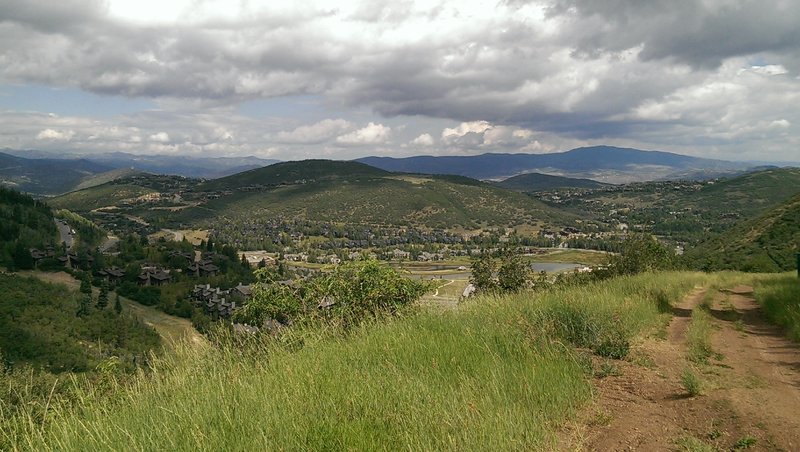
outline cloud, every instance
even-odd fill
[[[434,138],[428,133],[424,133],[414,138],[410,143],[411,145],[419,147],[430,147],[434,145]]]
[[[75,132],[70,130],[65,131],[61,131],[52,129],[46,129],[39,132],[36,136],[36,140],[62,141],[69,141],[75,134]]]
[[[150,135],[149,138],[150,141],[160,143],[167,143],[171,140],[170,139],[169,135],[165,132],[158,132],[158,133]]]
[[[392,131],[391,128],[383,125],[370,122],[367,126],[349,133],[340,136],[335,139],[337,143],[345,145],[372,145],[385,143],[389,140]]]
[[[390,135],[413,147],[428,146],[422,136],[441,137],[441,152],[475,152],[483,150],[553,149],[569,143],[604,142],[700,153],[707,149],[734,157],[754,152],[755,146],[785,157],[798,145],[800,114],[794,106],[800,90],[800,1],[706,0],[665,1],[573,0],[501,1],[490,4],[477,0],[387,3],[367,1],[307,2],[293,5],[284,2],[142,1],[131,7],[117,0],[64,1],[10,0],[0,3],[0,84],[40,85],[78,89],[111,97],[152,99],[166,112],[122,117],[118,125],[109,120],[103,127],[138,127],[142,131],[114,138],[98,129],[82,136],[84,128],[62,129],[56,120],[32,133],[25,126],[0,125],[4,143],[29,141],[45,129],[76,131],[68,142],[116,140],[131,148],[137,139],[146,144],[140,152],[155,152],[159,143],[171,152],[245,152],[268,148],[273,154],[299,155],[346,152],[358,145],[388,144]],[[262,121],[223,113],[246,101],[301,96],[323,99],[326,110],[318,116],[287,108]],[[427,118],[447,126],[398,128],[408,118]],[[156,126],[149,121],[160,114],[174,129]],[[162,132],[169,134],[169,143],[147,138]],[[784,120],[789,125],[770,128]]]
[[[353,127],[351,123],[343,119],[325,119],[314,124],[300,126],[291,131],[281,131],[276,136],[277,141],[283,143],[301,143],[305,144],[324,143],[339,135]]]

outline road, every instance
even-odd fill
[[[71,227],[64,221],[59,219],[53,219],[58,229],[60,237],[61,242],[65,243],[66,247],[69,250],[73,248],[74,242],[74,238]]]

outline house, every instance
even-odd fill
[[[235,298],[240,299],[242,302],[250,298],[252,294],[252,287],[249,285],[244,285],[240,282],[235,288],[230,289],[230,295]]]
[[[206,285],[196,285],[190,294],[190,298],[196,306],[201,307],[208,313],[220,317],[229,317],[239,306],[235,300],[236,296],[231,297],[231,291],[225,290],[205,284]]]
[[[305,253],[300,253],[296,254],[284,254],[284,260],[288,261],[297,262],[307,262],[309,256]]]
[[[195,276],[195,277],[216,276],[219,272],[220,269],[208,259],[204,259],[197,262],[193,263],[187,267],[187,272]]]
[[[173,251],[169,253],[169,258],[178,257],[184,259],[189,263],[195,262],[194,261],[194,253],[189,252]]]
[[[115,266],[111,266],[103,269],[98,272],[98,276],[99,276],[105,279],[110,283],[115,283],[122,279],[125,275],[125,271]]]
[[[407,251],[405,251],[398,249],[394,249],[392,252],[392,256],[396,259],[408,259],[411,257],[411,253]]]
[[[169,281],[171,277],[168,270],[164,270],[157,267],[144,267],[138,278],[139,285],[146,286],[160,286]]]
[[[91,256],[87,256],[82,259],[74,252],[69,252],[63,256],[57,258],[65,267],[69,267],[75,269],[82,267],[87,267],[92,265],[95,259]]]
[[[418,257],[419,262],[420,261],[436,261],[443,260],[445,256],[441,253],[436,253],[422,252]]]

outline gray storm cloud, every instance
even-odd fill
[[[379,117],[353,125],[345,112],[326,123],[310,123],[270,134],[275,143],[353,144],[386,142],[389,126],[381,123],[381,117],[423,116],[464,123],[480,121],[578,140],[622,139],[665,147],[671,135],[698,136],[697,145],[743,149],[743,143],[776,137],[763,148],[771,153],[797,143],[800,114],[787,103],[800,94],[800,2],[779,0],[583,1],[501,2],[494,6],[478,2],[350,4],[336,8],[308,3],[294,9],[269,4],[235,17],[206,17],[150,23],[114,16],[104,2],[43,2],[14,0],[0,3],[0,82],[72,87],[99,94],[149,98],[168,106],[186,101],[223,107],[251,100],[296,95],[316,95],[350,109],[367,108]],[[495,141],[497,147],[522,148],[520,135],[513,140]],[[409,140],[424,133],[439,136],[441,130],[409,130]],[[482,137],[464,136],[464,146],[483,142]],[[770,124],[783,124],[780,133]]]

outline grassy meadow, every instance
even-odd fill
[[[662,329],[669,317],[669,306],[706,278],[699,273],[661,273],[619,278],[589,285],[560,288],[541,293],[476,298],[451,311],[434,313],[421,310],[395,320],[367,325],[348,335],[318,329],[293,332],[279,341],[272,340],[234,346],[185,346],[155,361],[154,367],[110,398],[84,393],[77,408],[51,407],[42,428],[24,417],[4,420],[3,446],[21,450],[261,450],[378,449],[515,450],[553,447],[557,427],[570,419],[591,397],[589,352],[622,357],[639,339]]]
[[[374,450],[378,449],[493,450],[551,449],[557,445],[556,432],[592,399],[592,353],[610,358],[623,358],[647,336],[662,337],[673,304],[698,286],[708,287],[710,293],[742,283],[753,284],[765,311],[791,334],[800,330],[800,316],[797,305],[800,284],[794,274],[756,275],[728,272],[712,274],[673,272],[643,274],[583,285],[557,287],[544,292],[478,297],[445,312],[420,309],[395,319],[367,324],[347,334],[322,328],[293,331],[277,340],[269,338],[235,339],[221,335],[217,343],[186,344],[154,360],[153,367],[127,382],[100,392],[88,385],[77,388],[70,404],[52,403],[44,417],[8,416],[1,421],[0,450]],[[688,343],[700,363],[709,355],[706,301],[693,314]]]

